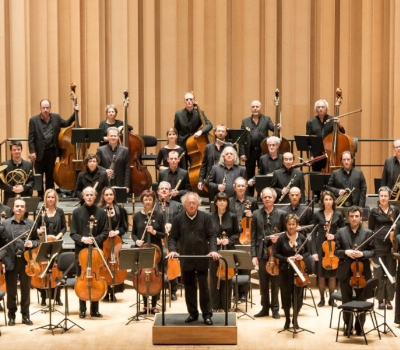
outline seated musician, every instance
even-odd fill
[[[350,151],[344,151],[341,156],[341,162],[343,166],[341,169],[334,170],[328,182],[327,187],[329,191],[333,192],[336,198],[346,196],[352,191],[342,206],[348,207],[352,205],[355,205],[359,207],[365,207],[367,187],[366,181],[362,171],[353,167],[354,159]]]
[[[182,147],[177,144],[178,133],[175,128],[171,127],[167,131],[166,135],[168,140],[166,145],[160,149],[158,154],[157,159],[155,164],[157,169],[160,171],[165,170],[169,168],[168,159],[168,155],[171,150],[176,150],[181,158],[179,162],[179,167],[187,171],[185,157],[181,154],[185,151]]]
[[[362,212],[360,208],[353,206],[348,210],[348,219],[349,225],[338,230],[336,237],[336,246],[335,253],[340,259],[336,276],[340,282],[343,304],[352,301],[353,288],[350,284],[351,279],[353,274],[351,266],[354,262],[362,264],[362,274],[367,282],[371,277],[371,272],[369,259],[375,255],[373,240],[368,241],[367,243],[363,244],[374,232],[362,226]],[[353,331],[353,324],[350,324],[351,316],[347,313],[343,313],[345,325],[344,335],[351,335]],[[363,289],[355,286],[354,290],[356,294],[356,299],[361,300]],[[355,321],[355,328],[357,335],[362,335],[362,329],[357,318]],[[360,321],[363,325],[365,321],[365,313],[360,314]],[[356,246],[361,249],[355,249]]]
[[[170,151],[168,157],[169,168],[160,172],[159,175],[158,182],[166,181],[170,183],[172,189],[171,193],[172,199],[176,201],[180,201],[180,199],[186,192],[191,191],[191,187],[187,171],[178,167],[178,163],[179,153],[176,151]]]
[[[289,196],[288,196],[290,188],[295,186],[300,188],[301,194],[301,198],[300,202],[304,204],[305,194],[305,189],[304,176],[302,171],[296,169],[292,169],[293,162],[294,158],[292,153],[288,152],[283,154],[283,168],[274,171],[271,183],[271,187],[273,187],[277,193],[277,203],[289,203],[290,201]]]
[[[400,146],[400,139],[398,139],[393,142],[393,148],[395,155],[386,159],[384,164],[384,168],[382,174],[381,183],[380,187],[387,186],[392,190],[395,186],[396,182],[399,189],[400,185]]]
[[[299,222],[299,226],[303,226],[312,224],[313,218],[313,214],[311,208],[304,206],[300,205],[301,197],[301,192],[300,188],[296,187],[291,187],[289,191],[288,198],[289,196],[290,203],[282,208],[287,214],[294,214],[298,216]]]
[[[7,166],[1,174],[0,187],[4,192],[3,199],[3,203],[7,204],[9,198],[13,198],[18,195],[22,197],[31,196],[34,183],[33,168],[31,162],[23,160],[21,156],[22,149],[22,145],[21,141],[12,141],[10,144],[11,159],[1,163],[1,166]]]
[[[110,186],[125,187],[128,194],[131,185],[129,157],[129,148],[119,144],[119,135],[117,127],[110,127],[107,131],[108,145],[105,145],[98,148],[96,154],[99,159],[99,165],[106,169],[110,185]]]
[[[103,242],[107,239],[109,232],[107,218],[107,216],[104,210],[95,206],[96,190],[92,187],[86,187],[82,192],[82,196],[85,204],[74,210],[72,214],[70,233],[70,237],[75,243],[75,247],[76,269],[78,278],[81,277],[82,268],[83,270],[87,266],[81,266],[80,263],[81,259],[79,257],[81,251],[82,251],[90,245],[97,246],[94,244],[94,240],[100,249],[102,249]],[[91,301],[90,310],[90,316],[100,318],[104,316],[99,311],[99,301]],[[80,298],[79,303],[80,318],[86,318],[86,300],[81,300]],[[92,236],[90,236],[89,220],[92,215],[95,219],[95,224],[92,231]],[[90,294],[89,291],[84,290],[81,294]],[[90,263],[86,259],[86,264]]]

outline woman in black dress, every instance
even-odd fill
[[[312,253],[313,257],[316,262],[318,286],[321,300],[318,304],[319,308],[325,305],[325,299],[324,295],[326,284],[326,278],[328,281],[329,294],[330,296],[335,291],[336,285],[336,270],[328,270],[322,267],[322,262],[323,254],[322,245],[325,241],[329,240],[333,241],[335,239],[335,235],[338,229],[344,226],[344,219],[342,213],[336,210],[335,199],[333,193],[329,191],[322,192],[321,201],[321,209],[314,214],[313,223],[319,226],[316,233],[312,236]],[[329,296],[329,305],[332,305],[334,302]]]
[[[159,150],[158,156],[155,164],[157,169],[160,171],[168,169],[169,165],[167,159],[170,151],[174,150],[178,152],[179,156],[185,151],[181,146],[177,145],[178,132],[175,128],[171,127],[167,131],[166,135],[168,139],[167,144]],[[186,163],[185,158],[183,155],[179,162],[178,167],[182,168],[182,169],[186,170]]]
[[[101,146],[108,144],[107,130],[111,127],[115,127],[118,128],[120,133],[121,133],[124,124],[123,121],[116,119],[118,112],[117,108],[115,104],[110,104],[105,107],[106,116],[106,120],[102,121],[99,125],[99,129],[102,129],[103,139],[100,143],[100,147]],[[130,131],[134,129],[132,127],[128,125],[128,128]]]

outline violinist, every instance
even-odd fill
[[[79,265],[79,253],[90,245],[94,245],[94,239],[101,250],[103,243],[107,238],[109,233],[107,220],[107,216],[104,210],[95,206],[96,194],[96,190],[92,187],[86,187],[82,192],[82,196],[84,201],[83,205],[73,211],[70,230],[70,237],[75,243],[75,251],[77,276],[80,276],[83,267]],[[92,301],[90,307],[90,316],[93,317],[100,318],[104,316],[99,311],[99,301]],[[79,300],[80,318],[86,318],[86,300]],[[93,228],[93,236],[90,236],[89,219],[93,215],[95,219],[95,224]]]
[[[36,174],[43,174],[45,178],[45,189],[54,188],[53,172],[54,170],[56,158],[60,155],[60,150],[58,144],[58,138],[61,128],[70,126],[75,120],[75,115],[79,110],[79,106],[76,104],[74,112],[68,120],[63,120],[59,114],[51,113],[51,102],[46,99],[40,100],[40,114],[35,116],[30,119],[29,124],[28,144],[29,146],[29,158],[34,163]],[[43,193],[39,193],[39,197],[43,195]]]
[[[375,249],[376,253],[373,260],[377,267],[374,267],[374,277],[379,278],[379,283],[376,295],[379,303],[378,309],[392,309],[391,301],[394,299],[395,286],[390,283],[385,283],[383,270],[378,259],[380,257],[383,262],[392,276],[395,274],[396,268],[396,263],[391,254],[392,244],[389,238],[384,239],[387,233],[391,229],[395,219],[399,216],[399,211],[397,207],[389,204],[390,194],[390,187],[384,186],[378,189],[378,205],[371,209],[368,221],[368,228],[375,232],[383,227],[383,228],[374,238]],[[385,284],[386,286],[386,299],[385,296]]]
[[[271,245],[276,243],[278,236],[274,236],[275,232],[280,232],[284,230],[286,213],[283,211],[274,207],[274,204],[277,197],[276,191],[272,188],[267,187],[261,191],[261,198],[263,202],[263,207],[257,210],[253,214],[251,236],[251,253],[253,265],[258,268],[260,285],[261,300],[262,310],[253,317],[262,317],[269,316],[269,309],[271,309],[273,318],[280,319],[279,310],[279,302],[278,298],[279,288],[279,277],[274,275],[269,275],[266,270],[266,264],[268,260],[268,249]],[[270,299],[269,286],[271,283],[271,297]]]
[[[336,235],[338,229],[343,227],[345,223],[342,213],[336,210],[335,198],[332,192],[328,191],[324,191],[321,196],[320,209],[314,214],[313,221],[314,225],[319,225],[318,228],[317,233],[312,236],[312,255],[316,264],[318,286],[321,300],[318,304],[319,308],[325,306],[325,299],[324,295],[326,284],[326,280],[328,280],[329,296],[335,291],[336,287],[336,270],[328,270],[322,267],[323,250],[322,246],[325,241],[330,241],[334,242]],[[331,305],[335,302],[329,297],[329,305]]]
[[[110,104],[105,107],[106,116],[106,120],[103,120],[99,125],[99,129],[101,129],[103,134],[103,139],[100,143],[100,147],[105,145],[109,142],[107,132],[108,128],[113,127],[117,128],[119,133],[119,135],[122,131],[124,123],[120,120],[116,119],[118,113],[117,106],[114,104]],[[128,126],[128,130],[133,130],[133,129],[129,124]]]
[[[173,150],[177,151],[180,158],[184,151],[183,147],[179,146],[177,143],[178,133],[175,128],[171,127],[167,131],[166,135],[168,140],[166,145],[160,149],[158,154],[157,159],[155,164],[157,169],[160,171],[165,170],[169,168],[168,157],[169,151]],[[179,167],[187,171],[185,159],[183,155],[179,162]]]
[[[296,187],[291,187],[288,195],[290,203],[286,206],[281,209],[288,214],[294,214],[298,217],[299,221],[299,226],[309,225],[313,223],[313,214],[311,208],[304,206],[300,205],[301,197],[301,192],[300,188]]]
[[[384,164],[384,168],[382,174],[381,182],[381,186],[388,186],[392,190],[397,182],[399,181],[400,169],[400,139],[398,139],[393,142],[393,148],[395,155],[386,159]],[[400,184],[397,185],[399,188]]]
[[[13,240],[25,232],[32,231],[27,240],[25,235],[18,239],[12,244],[0,252],[1,268],[6,270],[5,278],[6,282],[7,294],[8,325],[14,327],[17,308],[17,283],[20,282],[21,297],[20,301],[22,318],[22,323],[28,325],[32,325],[29,312],[31,279],[25,272],[25,261],[23,253],[28,249],[37,247],[39,242],[36,230],[32,220],[25,218],[26,208],[26,204],[24,200],[16,197],[13,207],[13,216],[3,221],[3,229],[0,236],[0,248]]]
[[[130,177],[129,149],[123,145],[119,145],[119,138],[118,129],[115,127],[110,127],[107,131],[108,145],[105,145],[98,148],[96,154],[99,159],[99,165],[106,169],[110,185],[110,186],[125,187],[127,192],[129,192],[131,182]]]
[[[43,236],[46,231],[47,239],[61,240],[66,231],[66,224],[65,215],[63,209],[58,207],[57,206],[59,199],[57,192],[53,189],[47,189],[44,194],[44,204],[46,211],[44,218],[45,222],[42,221],[42,216],[39,216],[37,222],[38,229],[37,230],[38,235],[42,237],[43,242]],[[41,305],[44,306],[46,305],[46,300],[47,288],[43,289],[40,289],[41,299]],[[62,306],[63,304],[60,298],[60,288],[57,288],[57,293],[55,297],[56,304]],[[54,288],[52,288],[52,295],[54,292]]]
[[[219,259],[216,242],[217,234],[212,224],[210,215],[198,209],[201,204],[201,199],[197,193],[190,192],[182,197],[182,203],[185,210],[176,216],[172,224],[171,231],[169,238],[169,253],[166,258],[174,258],[179,256],[176,249],[179,242],[180,252],[183,255],[196,255],[209,256],[215,260]],[[199,316],[197,297],[197,285],[199,286],[200,298],[200,307],[205,325],[212,325],[212,310],[209,290],[207,278],[208,272],[208,265],[204,259],[194,259],[183,259],[181,262],[181,267],[185,289],[185,300],[189,314],[184,323],[191,323],[197,321]]]
[[[397,265],[396,280],[397,281],[400,281],[400,262],[399,264],[400,258],[400,221],[396,222],[396,226],[393,237],[393,250],[392,254],[393,258],[397,260],[398,261]],[[400,283],[398,282],[396,284],[395,304],[395,308],[394,323],[399,324],[400,324]]]
[[[336,276],[340,282],[343,304],[353,300],[352,296],[353,292],[350,282],[354,270],[362,271],[362,274],[368,281],[371,277],[371,272],[369,259],[375,256],[375,251],[372,239],[360,247],[360,249],[355,249],[367,240],[374,232],[362,226],[362,209],[356,206],[351,206],[348,212],[348,217],[349,225],[339,229],[336,235],[336,248],[335,253],[340,259]],[[351,318],[348,313],[343,313],[345,326],[344,335],[348,336],[352,334],[353,325],[350,322]],[[355,320],[355,328],[357,335],[362,335],[362,329],[357,319]],[[354,288],[357,300],[362,300],[362,288]],[[360,323],[364,324],[365,320],[365,312],[360,315]],[[361,264],[355,267],[352,263]]]
[[[298,329],[297,317],[302,305],[303,298],[302,297],[304,287],[295,286],[294,281],[294,271],[288,261],[290,259],[299,261],[309,256],[307,243],[299,253],[298,248],[303,245],[306,239],[301,233],[297,232],[297,228],[299,224],[299,218],[294,214],[288,214],[285,220],[286,230],[286,234],[280,235],[276,243],[274,255],[280,262],[279,266],[280,272],[279,277],[279,281],[281,296],[282,307],[285,314],[285,320],[284,329],[288,329],[290,325],[290,310],[294,297],[294,293],[296,293],[297,304],[295,310],[297,310],[297,316],[293,315],[293,327]]]
[[[150,190],[144,190],[140,196],[140,200],[143,204],[143,209],[139,212],[135,213],[133,219],[132,238],[138,247],[156,245],[160,251],[161,256],[163,250],[161,241],[165,236],[165,229],[161,211],[153,210],[156,199],[156,194]],[[156,306],[160,295],[158,294],[152,297],[151,304],[151,313],[155,314],[159,312]],[[148,302],[147,297],[143,295],[144,306],[140,313],[146,315]],[[163,259],[160,259],[158,269],[160,270]]]
[[[117,237],[115,236],[122,237],[127,230],[127,214],[125,209],[121,206],[117,204],[115,190],[110,187],[105,187],[102,191],[100,201],[98,205],[100,209],[101,208],[107,213],[108,209],[111,217],[111,221],[112,227],[108,234],[108,238]],[[124,291],[124,283],[113,286],[113,287],[109,286],[108,287],[107,293],[103,299],[103,301],[111,301],[113,302],[118,301],[114,294]]]
[[[352,156],[350,151],[344,151],[341,155],[341,162],[343,166],[341,169],[334,170],[327,185],[327,189],[333,193],[338,198],[346,195],[349,193],[345,189],[352,191],[343,205],[346,207],[353,205],[365,208],[367,187],[366,181],[362,171],[353,167],[354,161],[354,157]]]
[[[214,202],[215,210],[211,215],[212,224],[217,234],[217,242],[218,250],[235,250],[235,244],[238,244],[239,230],[238,221],[236,215],[228,211],[229,202],[229,198],[225,193],[221,192],[215,196]],[[230,310],[230,303],[232,292],[232,280],[225,281],[225,270],[223,273],[224,275],[219,276],[217,271],[218,271],[219,262],[215,260],[211,260],[209,263],[209,278],[211,298],[213,311],[222,310],[226,311],[226,305]],[[228,288],[228,300],[226,300],[226,291]],[[225,265],[222,261],[221,263],[225,268]]]

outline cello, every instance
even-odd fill
[[[281,123],[281,113],[279,109],[280,99],[280,93],[279,89],[276,89],[275,93],[274,104],[276,107],[275,119],[274,130],[274,136],[278,137],[279,138],[281,142],[278,150],[279,154],[284,154],[282,153],[290,152],[291,149],[290,144],[287,140],[280,135],[280,131],[277,125]],[[267,142],[267,138],[265,138],[261,143],[260,145],[262,153],[262,155],[267,154],[269,154],[269,151]]]
[[[129,105],[129,101],[128,90],[124,90],[123,94],[124,94],[123,104],[124,108],[124,117],[123,115],[124,123],[124,133],[123,140],[124,146],[128,147],[129,151],[130,177],[131,175],[131,190],[134,195],[138,196],[146,189],[150,188],[152,182],[152,178],[146,167],[142,163],[141,158],[144,152],[144,141],[142,137],[136,134],[132,134],[128,129],[127,118],[127,110]]]

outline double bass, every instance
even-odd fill
[[[71,85],[70,97],[74,104],[74,110],[75,120],[68,128],[62,128],[58,136],[58,146],[61,150],[60,160],[55,165],[53,175],[55,183],[60,187],[71,191],[75,189],[77,174],[78,171],[85,171],[85,167],[83,161],[86,151],[86,149],[90,147],[90,144],[80,144],[78,143],[75,145],[71,143],[72,137],[72,130],[75,128],[80,128],[78,112],[76,109],[77,103],[77,99],[75,91],[77,85],[73,83]]]
[[[281,137],[279,127],[278,129],[278,124],[281,124],[281,113],[279,108],[280,100],[280,93],[279,89],[276,89],[275,93],[274,104],[276,108],[275,119],[274,129],[274,133],[273,136],[279,137],[281,142],[278,151],[281,154],[288,152],[290,152],[291,149],[290,144],[285,138]],[[267,138],[265,138],[261,143],[261,150],[263,155],[265,154],[269,154],[269,151],[267,142]]]
[[[129,147],[129,162],[130,166],[131,186],[131,190],[134,195],[138,196],[145,190],[151,187],[152,182],[152,178],[146,166],[142,164],[141,158],[144,152],[144,147],[145,143],[142,137],[136,134],[131,133],[128,129],[127,118],[127,111],[129,104],[128,90],[124,90],[123,94],[124,94],[123,104],[124,108],[124,130],[123,140],[124,146]]]

